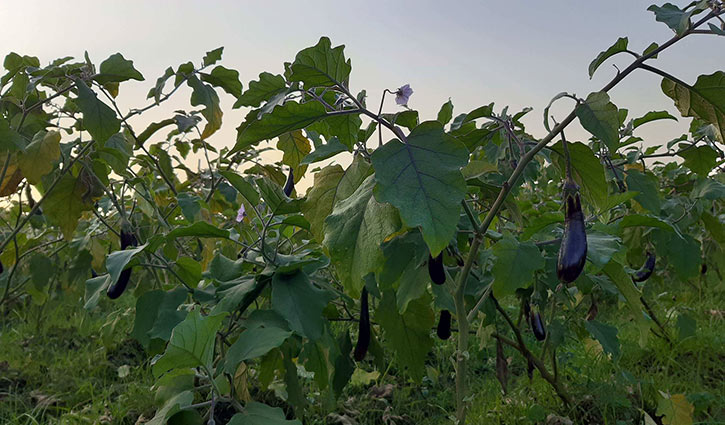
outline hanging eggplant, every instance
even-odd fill
[[[535,337],[539,341],[543,341],[546,337],[546,332],[543,320],[539,312],[535,312],[532,308],[529,313],[529,320],[531,328]]]
[[[132,269],[130,267],[125,269],[121,272],[117,281],[110,286],[107,291],[107,296],[111,299],[115,299],[121,296],[128,285],[130,278]],[[120,241],[121,249],[124,250],[129,247],[133,247],[137,246],[138,242],[129,225],[123,225],[120,234]]]
[[[359,324],[358,340],[355,347],[354,354],[354,359],[357,361],[362,361],[366,355],[370,342],[371,335],[370,330],[368,298],[368,292],[366,288],[363,288],[361,295],[361,308]]]
[[[647,280],[652,274],[654,270],[656,260],[656,256],[652,253],[648,251],[646,260],[644,265],[638,270],[634,274],[632,278],[634,282],[641,282]]]
[[[284,194],[289,197],[293,191],[294,189],[294,175],[293,170],[291,167],[290,169],[287,180],[283,189]]]
[[[434,258],[429,253],[428,266],[429,275],[434,284],[441,285],[445,283],[446,277],[443,262],[443,256],[442,251],[438,256]]]
[[[565,227],[558,256],[557,267],[557,276],[560,281],[564,283],[570,283],[576,280],[582,271],[585,265],[587,250],[587,243],[584,219],[578,187],[573,180],[567,179],[564,185],[565,211]]]
[[[450,311],[446,310],[442,310],[440,316],[437,328],[437,336],[442,340],[447,340],[451,335],[451,315]]]

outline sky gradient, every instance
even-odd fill
[[[572,0],[484,2],[478,1],[439,2],[426,0],[386,2],[302,1],[126,1],[122,2],[74,1],[57,2],[1,0],[0,55],[14,52],[38,56],[44,65],[55,58],[69,55],[82,59],[85,49],[96,64],[119,51],[143,73],[147,81],[123,83],[119,100],[122,110],[147,104],[145,94],[165,68],[191,60],[198,64],[206,51],[225,45],[222,65],[239,70],[244,87],[262,71],[281,73],[283,61],[292,61],[297,51],[315,44],[323,34],[330,37],[334,45],[346,44],[346,56],[352,59],[351,91],[367,90],[369,105],[377,105],[383,88],[396,88],[407,83],[415,90],[409,106],[420,111],[421,120],[434,119],[439,108],[450,97],[455,107],[453,116],[494,101],[498,110],[507,104],[512,112],[528,106],[535,108],[524,121],[530,134],[543,137],[542,111],[552,97],[563,90],[583,98],[602,87],[616,72],[613,63],[624,69],[632,58],[621,54],[605,63],[590,81],[586,69],[593,58],[623,36],[628,36],[630,49],[640,52],[654,40],[661,44],[674,33],[646,10],[652,2],[635,0]],[[710,73],[725,67],[721,38],[694,34],[668,50],[652,64],[692,83],[699,73]],[[620,108],[629,108],[631,119],[652,110],[665,109],[678,116],[671,100],[659,90],[660,77],[638,70],[610,93],[613,102]],[[636,133],[648,144],[664,143],[684,132],[690,119],[652,123]],[[223,128],[209,140],[216,146],[231,146],[245,111],[231,110],[231,96],[220,92],[225,113]],[[174,100],[133,122],[140,128],[146,122],[169,117],[174,109],[191,109],[188,90],[179,93]],[[562,119],[572,108],[571,101],[564,99],[551,112]],[[571,140],[582,139],[589,136],[576,124],[567,133]],[[384,111],[393,112],[399,110],[390,96]]]

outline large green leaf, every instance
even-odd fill
[[[154,417],[150,421],[146,422],[146,425],[164,425],[168,423],[168,419],[192,403],[194,399],[194,393],[191,391],[185,391],[178,394],[165,402],[163,406],[157,410]]]
[[[658,179],[651,173],[644,174],[636,170],[632,169],[627,172],[626,181],[628,190],[639,192],[639,193],[634,199],[644,208],[656,214],[659,214],[661,207],[661,203],[658,184],[659,185]]]
[[[234,374],[240,362],[256,358],[262,356],[271,350],[280,346],[293,332],[275,327],[257,327],[244,331],[229,349],[225,358],[225,369],[229,374]]]
[[[585,322],[585,327],[594,338],[601,344],[604,351],[612,355],[614,361],[618,360],[621,353],[619,339],[617,338],[618,328],[593,320]]]
[[[189,367],[204,367],[211,370],[212,364],[216,334],[226,313],[212,316],[202,316],[198,309],[189,313],[187,317],[173,329],[169,343],[163,355],[155,360],[152,367],[154,375],[158,376],[171,369]]]
[[[362,124],[362,121],[358,113],[347,113],[349,114],[338,115],[330,117],[325,120],[329,127],[330,135],[337,137],[340,142],[345,145],[348,149],[352,149],[358,139],[358,133]]]
[[[610,152],[615,152],[619,145],[619,113],[617,108],[610,100],[607,92],[593,92],[587,98],[584,103],[577,105],[575,112],[582,126],[593,135],[604,143],[608,148]]]
[[[690,117],[696,117],[713,125],[716,129],[716,135],[721,143],[725,143],[725,71],[718,71],[709,75],[700,75],[697,79],[695,85],[689,88],[666,78],[661,83],[662,90],[666,95],[674,100],[675,105],[683,116]]]
[[[210,86],[204,83],[192,75],[187,78],[187,84],[193,89],[191,97],[191,105],[196,106],[202,105],[205,107],[201,112],[207,121],[207,123],[201,135],[202,138],[207,138],[217,131],[221,127],[222,121],[222,111],[219,102],[219,98],[215,90]]]
[[[257,206],[261,197],[252,184],[237,174],[228,170],[224,171],[220,171],[220,174],[227,179],[232,186],[244,197],[247,202],[253,206]]]
[[[100,64],[99,75],[95,76],[94,80],[101,84],[116,83],[126,81],[132,79],[140,81],[144,80],[143,75],[133,67],[133,61],[125,59],[120,52],[112,55]]]
[[[714,169],[718,162],[718,154],[714,149],[709,146],[700,146],[678,153],[678,155],[684,158],[684,165],[691,170],[701,176],[706,176]]]
[[[643,116],[633,120],[633,128],[637,129],[636,128],[646,123],[658,120],[669,119],[677,121],[677,118],[673,116],[667,111],[650,111]]]
[[[679,235],[675,233],[666,232],[659,230],[652,234],[658,254],[666,258],[668,264],[672,266],[672,269],[680,279],[685,280],[697,276],[700,270],[701,260],[701,249],[700,242],[689,235]]]
[[[385,344],[389,346],[395,351],[397,360],[402,366],[407,368],[412,377],[419,383],[422,379],[424,374],[426,357],[433,344],[429,334],[435,320],[434,313],[430,306],[430,295],[426,295],[409,303],[408,307],[405,313],[401,315],[398,311],[395,293],[387,290],[383,295],[382,299],[375,314],[375,320],[380,323],[385,333]]]
[[[601,52],[590,64],[588,70],[589,75],[591,80],[597,68],[605,61],[610,57],[627,50],[628,38],[624,37],[621,37],[611,46],[606,50]]]
[[[621,248],[621,241],[618,237],[598,231],[589,231],[586,236],[587,242],[587,258],[598,268],[604,267],[611,259],[614,254]]]
[[[399,229],[400,225],[399,217],[396,210],[391,205],[378,202],[373,195],[373,188],[375,184],[374,176],[369,176],[352,195],[338,203],[325,221],[324,231],[325,237],[323,242],[329,252],[339,277],[346,289],[356,296],[364,285],[363,277],[378,268],[382,261],[382,252],[379,246],[389,235]]]
[[[222,89],[226,92],[237,98],[241,97],[243,88],[239,78],[239,72],[235,70],[227,68],[218,64],[209,74],[201,73],[200,75],[202,80]]]
[[[292,274],[275,273],[272,282],[272,308],[288,321],[291,329],[300,335],[312,340],[318,340],[323,332],[325,320],[321,312],[332,298],[327,291],[315,287],[304,272],[299,270]]]
[[[374,152],[372,156],[376,182],[375,197],[379,202],[388,202],[398,209],[404,224],[408,227],[420,226],[425,240],[431,252],[434,256],[447,246],[455,232],[461,209],[460,203],[464,198],[466,191],[465,181],[460,170],[468,163],[468,151],[464,145],[451,136],[444,133],[442,125],[436,121],[429,121],[421,124],[410,133],[406,143],[393,139]]]
[[[165,341],[169,339],[173,328],[185,318],[186,312],[177,310],[178,306],[187,298],[187,292],[185,288],[181,287],[168,292],[160,290],[154,290],[146,292],[138,298],[136,305],[134,325],[131,336],[141,343],[148,350],[150,342],[154,338],[159,338]]]
[[[689,28],[691,12],[687,12],[673,4],[669,3],[666,3],[661,6],[653,5],[649,6],[647,10],[652,11],[655,15],[656,21],[665,23],[668,27],[674,31],[679,35],[681,35]]]
[[[325,108],[321,103],[313,101],[301,104],[294,102],[287,102],[283,105],[276,106],[271,112],[263,115],[258,120],[256,116],[248,117],[251,121],[245,121],[238,129],[238,133],[237,140],[232,152],[236,152],[252,146],[262,141],[274,138],[288,132],[304,128],[316,121],[323,118],[327,115]]]
[[[301,425],[300,420],[287,420],[284,411],[278,407],[273,407],[256,402],[248,402],[245,406],[244,412],[235,414],[227,425]]]
[[[52,222],[58,225],[65,239],[70,241],[81,217],[83,212],[90,210],[93,206],[93,200],[89,197],[90,189],[87,181],[83,178],[71,176],[71,173],[66,173],[59,182],[47,196],[43,205],[43,211]]]
[[[291,65],[290,81],[302,81],[306,87],[335,86],[338,82],[346,85],[351,71],[351,65],[350,60],[345,61],[344,52],[344,45],[342,45],[332,48],[330,39],[323,36],[315,46],[304,49],[297,54],[295,60]]]
[[[327,143],[316,146],[314,151],[305,156],[301,162],[301,164],[309,164],[321,161],[332,157],[338,154],[349,150],[349,148],[340,142],[337,137],[332,137]]]
[[[338,165],[327,166],[314,175],[314,184],[307,194],[307,198],[301,207],[302,212],[310,224],[312,233],[319,242],[324,241],[324,226],[325,220],[333,210],[336,203],[350,196],[372,172],[372,166],[360,156],[356,156],[350,166],[344,170]]]
[[[630,277],[624,269],[622,265],[612,259],[603,269],[604,272],[614,284],[625,299],[626,303],[632,314],[640,334],[639,341],[640,346],[645,347],[651,325],[650,321],[646,318],[642,310],[642,305],[640,299],[641,293],[634,285]]]
[[[18,164],[23,174],[31,184],[38,184],[41,178],[53,170],[54,163],[60,158],[60,144],[61,136],[59,132],[55,131],[41,132],[36,134],[32,141],[18,157]]]
[[[494,279],[493,288],[494,294],[498,297],[513,293],[519,288],[526,288],[532,280],[535,271],[544,268],[545,261],[536,245],[530,242],[521,243],[511,236],[506,236],[493,246],[493,252],[496,257],[492,272]]]
[[[76,101],[77,106],[83,114],[83,126],[98,143],[102,143],[120,130],[120,121],[117,117],[116,112],[98,99],[96,94],[80,79],[76,81],[78,94]]]
[[[295,182],[298,182],[302,177],[307,166],[300,166],[301,162],[311,150],[311,145],[309,139],[303,135],[302,130],[296,130],[291,132],[285,133],[279,136],[277,146],[283,153],[282,162],[294,169]]]
[[[286,90],[286,84],[284,78],[280,75],[276,75],[266,72],[259,74],[259,81],[250,81],[248,88],[239,98],[233,107],[236,108],[243,106],[257,107],[264,101],[268,100],[272,97]]]
[[[588,146],[580,142],[573,143],[569,142],[568,146],[573,174],[573,177],[576,182],[583,190],[585,196],[596,204],[600,210],[607,204],[608,196],[608,189],[603,166],[599,160]],[[566,166],[563,156],[555,154],[554,159],[555,163],[561,171],[563,177],[565,174]],[[563,155],[563,146],[561,140],[551,147],[551,149]]]

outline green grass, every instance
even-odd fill
[[[571,337],[558,349],[559,373],[577,406],[567,409],[537,371],[529,380],[525,361],[512,348],[504,348],[510,375],[507,394],[503,394],[495,372],[495,351],[490,348],[480,349],[478,337],[471,337],[469,376],[470,397],[469,424],[544,424],[548,415],[573,419],[574,423],[613,424],[639,423],[643,410],[655,414],[661,393],[684,394],[693,406],[695,424],[725,424],[725,320],[712,310],[720,311],[725,304],[723,291],[713,289],[701,293],[690,288],[677,290],[677,303],[663,286],[646,290],[648,300],[674,340],[672,345],[652,334],[644,349],[637,344],[639,335],[625,310],[617,311],[611,306],[601,305],[598,320],[618,327],[622,351],[617,363],[601,352],[597,344],[583,344]],[[104,300],[99,312],[89,313],[83,310],[76,294],[51,302],[43,308],[33,305],[18,305],[3,319],[0,337],[0,424],[79,423],[103,423],[134,424],[142,414],[148,420],[154,413],[152,385],[147,356],[128,335],[133,323],[132,297],[124,297],[113,303]],[[360,425],[386,423],[427,425],[449,423],[454,410],[454,340],[437,344],[427,361],[426,376],[420,384],[412,382],[392,364],[379,382],[350,385],[334,407],[324,402],[325,397],[309,385],[306,395],[312,404],[302,422],[308,424],[335,423],[331,414],[352,418]],[[679,339],[676,319],[667,313],[687,313],[697,324],[695,335]],[[286,406],[272,391],[251,391],[255,399],[272,404]],[[383,397],[371,394],[373,385],[389,386],[390,392]],[[527,331],[523,337],[536,353],[540,346]],[[374,371],[372,360],[360,364],[367,371]],[[571,336],[587,337],[586,331],[574,329]],[[119,368],[128,366],[128,376],[119,377]],[[50,396],[52,403],[41,403],[42,396]]]

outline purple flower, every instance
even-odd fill
[[[238,212],[236,219],[237,222],[242,222],[242,221],[246,216],[245,206],[242,204],[239,209]]]
[[[406,84],[401,87],[395,92],[396,96],[396,102],[398,105],[407,106],[408,101],[413,92],[412,88],[410,88],[409,84]]]

